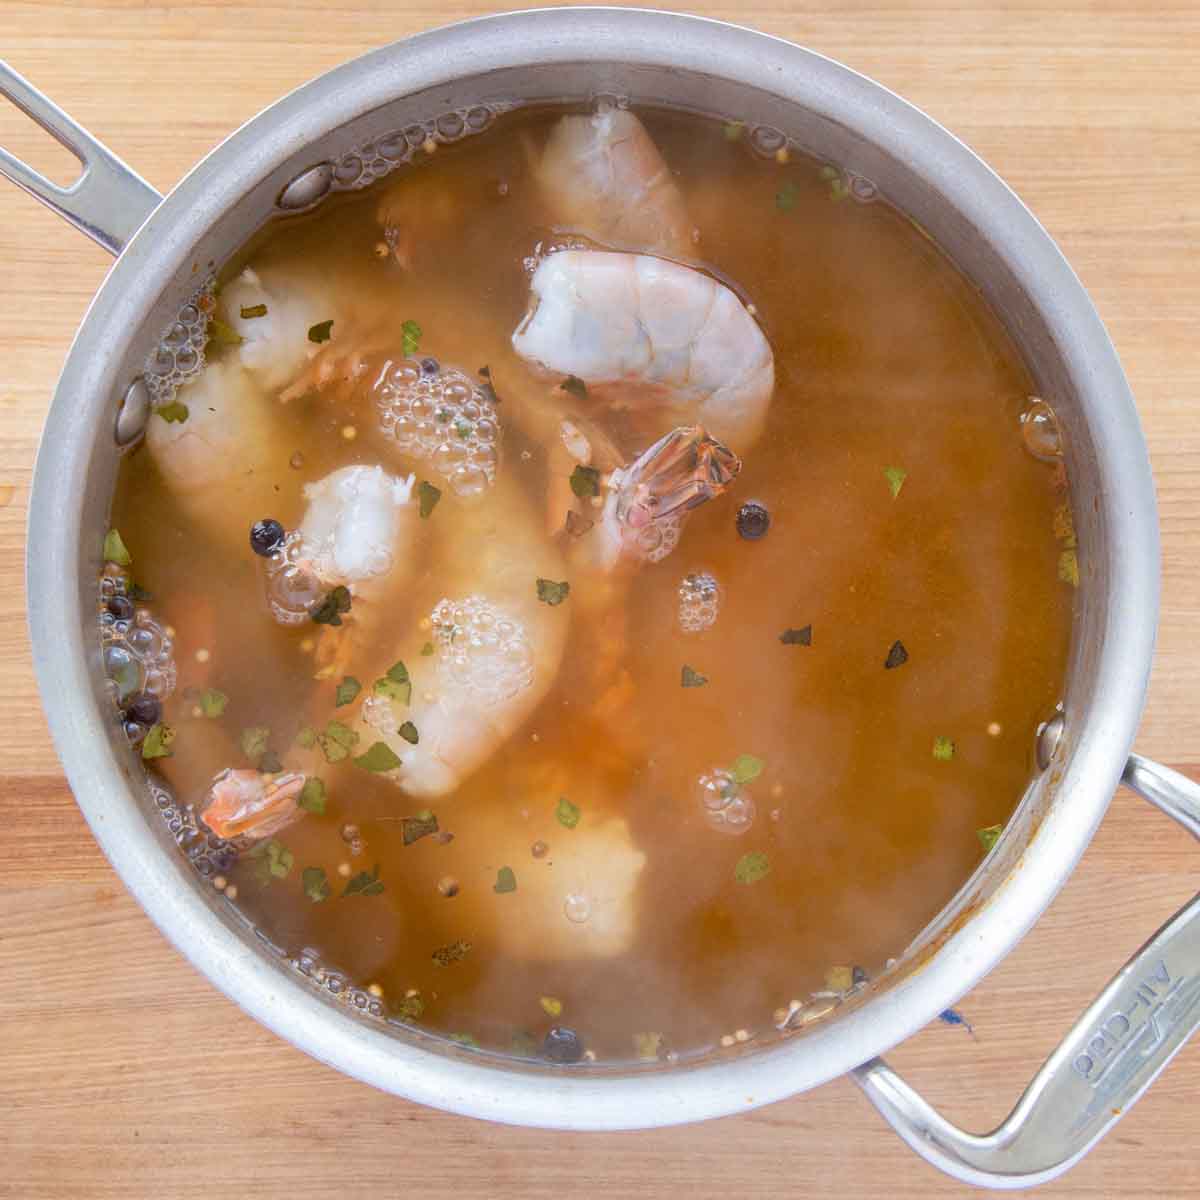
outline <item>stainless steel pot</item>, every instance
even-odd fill
[[[818,55],[738,27],[665,13],[597,8],[519,13],[478,20],[414,37],[334,70],[266,109],[210,154],[164,199],[20,77],[0,63],[0,90],[80,157],[84,170],[77,184],[62,190],[0,150],[0,170],[119,256],[77,334],[46,422],[31,501],[27,573],[34,660],[52,733],[80,806],[109,859],[155,922],[193,963],[248,1012],[313,1056],[380,1088],[429,1105],[502,1122],[578,1130],[644,1127],[717,1117],[783,1098],[848,1072],[906,1141],[935,1165],[969,1183],[1016,1188],[1052,1178],[1079,1159],[1137,1098],[1200,1022],[1200,896],[1193,900],[1131,959],[1047,1062],[1006,1121],[990,1135],[970,1136],[944,1121],[876,1056],[932,1020],[981,979],[1024,935],[1075,867],[1121,779],[1200,836],[1200,790],[1179,775],[1129,754],[1147,683],[1156,621],[1159,560],[1154,490],[1135,408],[1113,348],[1084,290],[1043,229],[997,177],[945,130],[883,88]],[[1040,736],[1040,772],[998,843],[958,895],[885,976],[824,1019],[775,1044],[740,1048],[694,1066],[622,1069],[519,1066],[455,1049],[408,1029],[361,1017],[311,985],[250,931],[185,864],[155,812],[147,779],[116,728],[98,664],[94,582],[122,444],[136,436],[148,406],[140,374],[151,348],[195,287],[194,264],[220,263],[254,230],[286,207],[316,203],[326,191],[352,183],[363,147],[416,122],[491,100],[547,101],[599,92],[727,115],[782,131],[798,144],[867,178],[923,225],[985,293],[1020,346],[1063,426],[1083,581],[1064,711]]]

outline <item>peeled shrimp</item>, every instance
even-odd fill
[[[691,227],[681,195],[660,153],[639,119],[627,110],[610,107],[590,115],[563,116],[552,130],[534,172],[548,206],[562,228],[611,247],[680,256],[691,249]]]
[[[697,270],[646,255],[562,250],[544,258],[532,277],[530,310],[512,336],[513,347],[523,359],[559,376],[576,376],[586,384],[590,402],[629,412],[636,422],[650,424],[658,435],[674,426],[698,424],[738,451],[745,451],[762,434],[774,384],[773,354],[754,318],[727,287]]]
[[[293,771],[272,775],[256,769],[228,769],[221,772],[214,781],[199,816],[212,832],[225,839],[248,838],[256,840],[274,835],[292,822],[300,813],[297,802],[307,778],[303,773]]]

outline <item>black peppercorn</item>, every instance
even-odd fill
[[[280,522],[272,518],[265,518],[252,525],[250,532],[250,545],[255,554],[265,557],[270,557],[283,543],[285,536],[285,530]]]

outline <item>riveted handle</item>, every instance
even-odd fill
[[[117,256],[161,200],[160,194],[6,63],[0,59],[0,92],[79,159],[83,170],[77,180],[67,188],[57,186],[0,146],[0,172]]]
[[[1078,1161],[1122,1117],[1200,1025],[1200,894],[1196,895],[1126,963],[1042,1067],[1006,1120],[988,1135],[967,1134],[946,1120],[878,1057],[856,1069],[852,1077],[908,1146],[945,1173],[976,1186],[1005,1189],[1025,1188],[1053,1179]],[[1200,787],[1178,773],[1133,754],[1123,774],[1123,782],[1200,837]]]

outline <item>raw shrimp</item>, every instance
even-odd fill
[[[532,277],[530,310],[511,338],[517,355],[549,372],[582,380],[587,387],[588,403],[625,412],[640,431],[652,427],[655,437],[674,426],[698,424],[741,453],[762,434],[774,384],[773,352],[756,322],[732,291],[713,278],[691,268],[646,255],[584,251],[559,251],[544,258]]]
[[[578,233],[612,248],[682,256],[692,249],[692,229],[681,195],[663,158],[639,119],[627,110],[607,105],[592,115],[565,115],[552,129],[534,172],[548,204],[563,231]]]

